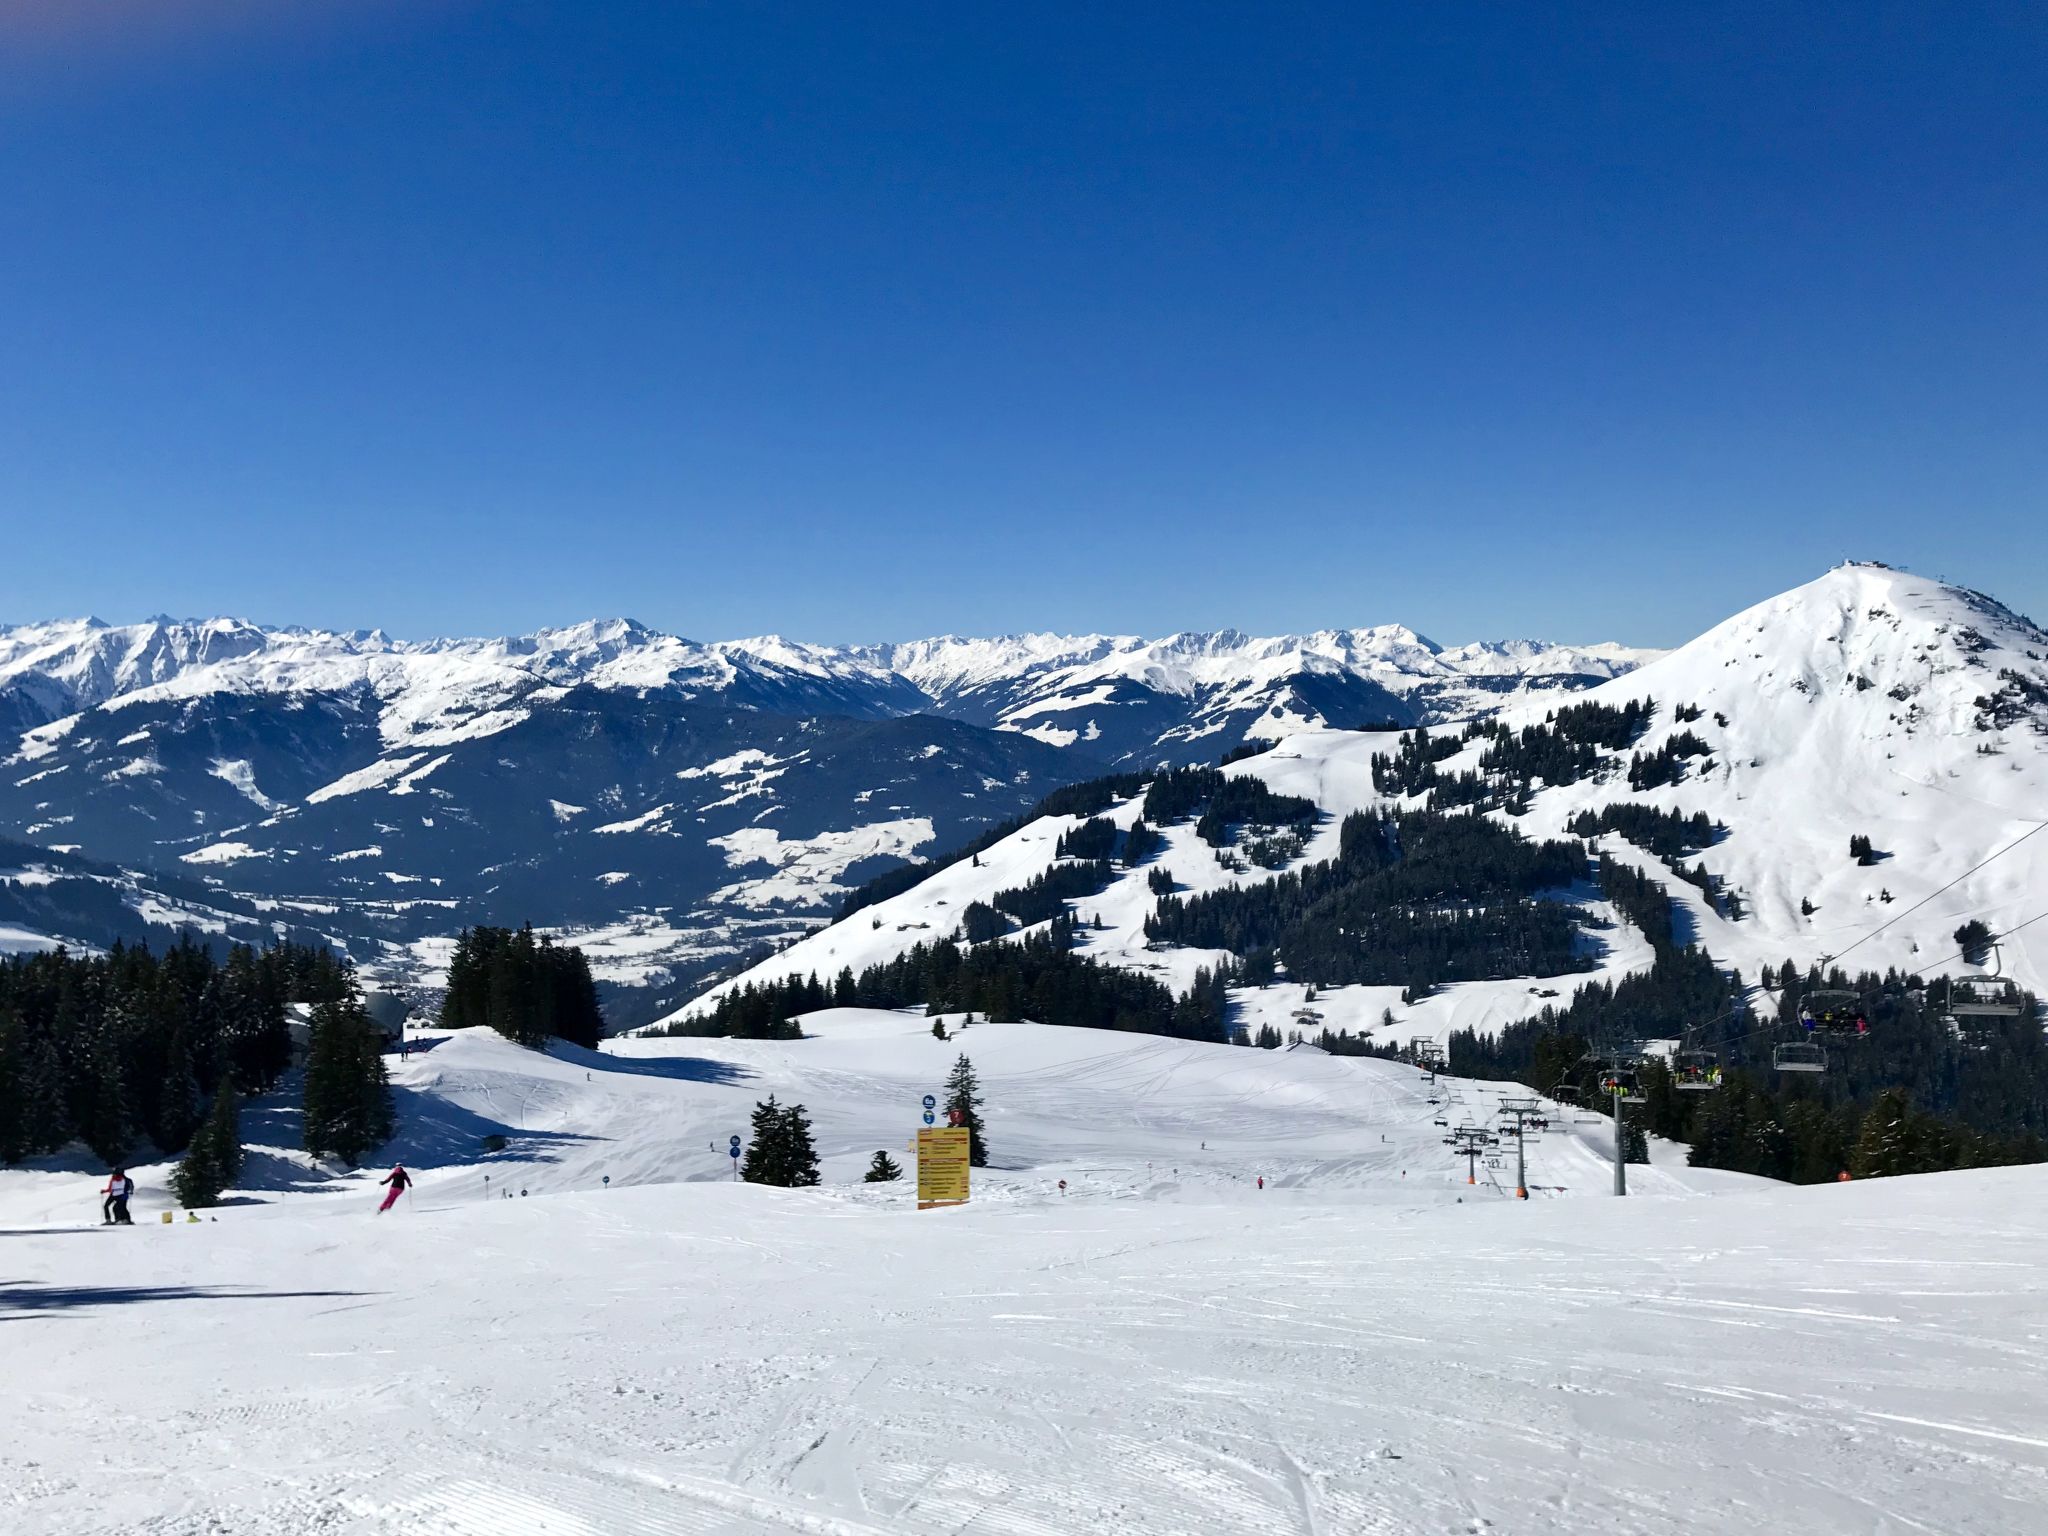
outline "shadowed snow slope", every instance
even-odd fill
[[[654,1041],[541,1057],[484,1037],[451,1038],[396,1069],[421,1188],[389,1216],[373,1216],[373,1174],[163,1227],[159,1176],[148,1175],[135,1230],[25,1227],[56,1174],[0,1174],[8,1260],[0,1291],[10,1390],[0,1401],[0,1502],[9,1531],[237,1536],[814,1532],[832,1536],[1238,1533],[1927,1531],[2003,1534],[2033,1528],[2048,1455],[2038,1318],[2048,1294],[2043,1170],[2017,1169],[1800,1190],[1673,1167],[1633,1171],[1653,1198],[1508,1200],[1453,1173],[1432,1118],[1483,1120],[1498,1085],[1444,1083],[1441,1105],[1406,1067],[1048,1028],[976,1025],[942,1045],[920,1017],[847,1010],[812,1016],[804,1042]],[[909,1186],[848,1183],[877,1145],[898,1150],[959,1049],[982,1073],[995,1161],[966,1210],[916,1213]],[[828,1156],[823,1188],[788,1192],[729,1184],[723,1140],[765,1092],[807,1103]],[[1565,1125],[1535,1152],[1537,1182],[1591,1196],[1607,1170]],[[463,1143],[496,1129],[512,1150],[481,1162]]]

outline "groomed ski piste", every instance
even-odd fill
[[[979,1021],[941,1043],[923,1015],[844,1009],[807,1016],[802,1041],[640,1039],[534,1054],[482,1033],[439,1037],[392,1070],[413,1194],[376,1216],[378,1166],[352,1175],[296,1153],[294,1114],[262,1100],[245,1111],[249,1188],[201,1221],[164,1224],[166,1168],[139,1169],[134,1229],[100,1229],[93,1171],[76,1164],[1,1172],[0,1529],[32,1536],[136,1531],[151,1536],[603,1536],[801,1532],[819,1536],[1303,1533],[2019,1532],[2038,1528],[2048,1484],[2048,1169],[2024,1168],[1801,1188],[1685,1168],[1681,1148],[1658,1143],[1615,1200],[1606,1131],[1559,1107],[1529,1153],[1530,1202],[1511,1200],[1512,1159],[1469,1184],[1445,1131],[1490,1123],[1505,1085],[1438,1080],[1398,1063]],[[992,1159],[966,1208],[917,1212],[908,1140],[960,1052],[981,1076]],[[736,1184],[724,1146],[766,1095],[807,1105],[823,1156],[823,1186],[794,1192]],[[906,1166],[902,1183],[857,1182],[877,1148]]]

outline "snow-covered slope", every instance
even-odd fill
[[[1696,859],[1739,898],[1739,920],[1655,859],[1608,833],[1596,845],[1662,880],[1682,911],[1686,934],[1753,979],[1761,965],[1840,958],[1853,969],[1967,972],[1952,934],[1969,917],[2002,932],[2048,911],[2048,832],[2029,838],[2048,816],[2048,634],[1982,595],[1885,567],[1850,564],[1734,617],[1685,646],[1581,697],[1613,706],[1654,699],[1652,723],[1632,749],[1606,753],[1597,773],[1575,784],[1530,786],[1530,811],[1511,822],[1530,837],[1566,836],[1574,816],[1620,803],[1705,815],[1728,832]],[[1051,864],[1061,821],[1027,828],[981,856],[980,869],[955,869],[814,936],[724,985],[865,966],[956,928],[963,905],[1024,882]],[[1314,1024],[1399,1039],[1512,1023],[1585,981],[1647,968],[1652,954],[1640,935],[1596,902],[1595,973],[1460,984],[1410,1006],[1394,987],[1319,990]],[[1373,788],[1371,757],[1394,750],[1392,733],[1306,731],[1226,769],[1314,801],[1326,815],[1301,864],[1334,852],[1336,825],[1347,811],[1389,802]],[[1073,907],[1107,928],[1082,934],[1085,952],[1183,986],[1221,954],[1147,949],[1142,923],[1157,904],[1140,869]],[[1188,826],[1176,827],[1160,862],[1185,892],[1272,878],[1266,871],[1225,872]],[[1654,753],[1684,732],[1705,744],[1674,784],[1631,790],[1629,759]],[[2004,946],[2005,971],[2033,991],[2048,994],[2048,921],[2039,922]],[[1294,1028],[1304,989],[1278,985],[1237,994],[1243,1022]],[[1488,742],[1480,738],[1439,766],[1446,774],[1477,769]],[[1544,723],[1549,707],[1531,703],[1500,713],[1513,730]],[[1851,858],[1850,837],[1869,837],[1879,856],[1868,865]]]
[[[1667,1165],[1633,1170],[1636,1199],[1604,1200],[1601,1146],[1567,1123],[1532,1147],[1533,1201],[1507,1200],[1492,1169],[1468,1186],[1432,1121],[1485,1121],[1501,1085],[1442,1083],[1444,1105],[1404,1066],[1022,1025],[972,1025],[955,1046],[933,1041],[922,1018],[846,1010],[813,1016],[804,1042],[652,1041],[540,1057],[487,1037],[449,1038],[394,1070],[416,1191],[390,1216],[373,1216],[376,1171],[339,1177],[292,1153],[289,1110],[252,1106],[253,1189],[208,1221],[160,1225],[161,1170],[144,1170],[137,1228],[99,1231],[89,1171],[0,1172],[11,1267],[0,1290],[11,1390],[0,1397],[0,1501],[12,1528],[59,1536],[122,1530],[157,1536],[534,1532],[858,1536],[1374,1532],[1641,1533],[1928,1530],[1972,1536],[2030,1530],[2048,1450],[2031,1328],[2046,1298],[2040,1168],[1798,1189]],[[910,1185],[852,1183],[876,1147],[898,1155],[958,1049],[980,1072],[994,1160],[966,1210],[916,1213]],[[824,1188],[788,1192],[731,1184],[724,1141],[766,1093],[807,1104],[826,1157]]]

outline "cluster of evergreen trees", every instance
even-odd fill
[[[1707,743],[1693,732],[1680,730],[1652,753],[1632,755],[1628,771],[1628,782],[1632,790],[1647,790],[1681,782],[1686,776],[1690,759],[1706,756],[1711,750]]]
[[[1922,1171],[2048,1159],[2048,1045],[2031,1006],[2019,1018],[1979,1020],[1959,1031],[1920,979],[1895,972],[1849,975],[1786,963],[1764,968],[1758,980],[1777,996],[1773,1017],[1757,1018],[1738,975],[1718,968],[1702,950],[1674,942],[1667,897],[1644,875],[1602,861],[1601,880],[1607,895],[1650,937],[1656,955],[1649,972],[1581,987],[1573,999],[1484,1040],[1465,1030],[1450,1037],[1450,1069],[1458,1075],[1523,1081],[1545,1092],[1575,1084],[1587,1055],[1627,1050],[1637,1039],[1684,1038],[1690,1048],[1712,1050],[1725,1069],[1721,1088],[1701,1094],[1679,1090],[1662,1064],[1652,1061],[1638,1069],[1645,1101],[1634,1117],[1651,1132],[1691,1144],[1692,1163],[1806,1182],[1885,1171]],[[1802,1034],[1798,1021],[1804,994],[1820,989],[1855,991],[1870,1025],[1867,1036],[1830,1042],[1825,1074],[1780,1074],[1770,1069],[1774,1042]]]
[[[1050,920],[1067,912],[1065,902],[1097,894],[1115,878],[1116,870],[1105,858],[1075,862],[1056,863],[1020,887],[999,890],[992,898],[993,905],[1027,927]]]
[[[1113,822],[1104,817],[1094,817],[1080,823],[1059,838],[1056,845],[1056,857],[1096,861],[1107,861],[1112,858],[1117,845],[1119,830]]]
[[[1138,867],[1164,848],[1166,839],[1160,832],[1140,818],[1134,822],[1126,834],[1122,858],[1123,865],[1127,868]]]
[[[1321,985],[1398,984],[1423,989],[1454,980],[1566,972],[1590,967],[1574,950],[1574,910],[1559,902],[1536,899],[1537,893],[1570,885],[1586,867],[1583,847],[1571,842],[1534,843],[1484,818],[1415,811],[1383,815],[1355,813],[1343,822],[1338,857],[1260,883],[1191,897],[1163,896],[1145,928],[1149,939],[1231,951],[1244,959],[1246,979],[1254,979],[1278,958],[1292,978]]]
[[[784,1187],[807,1187],[819,1184],[819,1162],[808,1117],[804,1105],[783,1106],[772,1096],[757,1104],[752,1116],[749,1141],[740,1173],[746,1182]]]
[[[1471,723],[1460,738],[1430,735],[1425,728],[1401,735],[1395,753],[1377,755],[1371,760],[1375,785],[1382,793],[1426,797],[1427,808],[1441,812],[1469,805],[1524,814],[1531,786],[1540,782],[1554,787],[1579,782],[1600,772],[1602,753],[1629,748],[1647,728],[1655,712],[1654,701],[1642,698],[1618,707],[1588,701],[1559,708],[1543,723],[1514,731],[1496,719]],[[1477,772],[1445,774],[1436,766],[1469,742],[1486,739]]]
[[[1584,809],[1566,825],[1574,836],[1590,839],[1603,833],[1617,833],[1634,845],[1666,861],[1697,855],[1725,836],[1727,828],[1700,811],[1689,817],[1680,813],[1628,802],[1615,802],[1604,807],[1597,813]]]
[[[1465,741],[1450,735],[1433,735],[1425,726],[1400,735],[1394,754],[1374,754],[1370,762],[1375,787],[1382,795],[1411,796],[1423,794],[1434,786],[1438,778],[1436,764],[1462,750]]]
[[[965,948],[948,940],[914,947],[904,955],[855,974],[848,967],[829,986],[814,975],[739,987],[722,994],[705,1015],[681,1021],[662,1032],[671,1035],[785,1039],[797,1032],[796,1016],[830,1006],[893,1008],[924,1006],[930,1013],[977,1012],[998,1023],[1029,1019],[1049,1024],[1124,1030],[1219,1042],[1229,1040],[1226,1001],[1230,973],[1199,973],[1190,992],[1178,997],[1150,975],[1102,964],[1072,951],[1076,926],[1071,916],[1060,915],[1042,933]]]
[[[0,961],[0,1162],[55,1152],[75,1138],[111,1165],[148,1146],[169,1155],[184,1151],[205,1116],[208,1099],[225,1083],[244,1095],[271,1090],[292,1061],[286,1004],[339,997],[354,984],[348,970],[327,951],[286,944],[260,953],[237,945],[223,959],[188,937],[161,954],[116,944],[103,956],[74,955],[61,950]]]
[[[383,1060],[384,1034],[366,1010],[352,968],[325,949],[286,943],[262,952],[235,945],[223,959],[188,936],[161,955],[117,944],[104,956],[79,956],[60,950],[0,962],[0,1161],[12,1162],[57,1151],[76,1139],[109,1166],[138,1160],[138,1155],[183,1156],[173,1175],[173,1189],[188,1208],[212,1206],[235,1179],[242,1161],[238,1111],[245,1096],[274,1091],[293,1062],[288,1005],[310,1004],[310,1031],[303,1087],[303,1142],[308,1151],[354,1163],[391,1135],[393,1118]]]
[[[537,1049],[556,1037],[593,1049],[604,1036],[604,1021],[587,961],[579,947],[555,945],[547,936],[536,937],[529,924],[517,930],[481,926],[461,932],[454,951],[439,1019],[444,1028],[488,1027],[521,1045]]]

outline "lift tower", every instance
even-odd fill
[[[1539,1099],[1529,1098],[1502,1098],[1499,1103],[1499,1109],[1503,1117],[1513,1116],[1512,1132],[1517,1146],[1516,1199],[1526,1200],[1528,1196],[1526,1182],[1525,1137],[1538,1133],[1524,1123],[1538,1115]]]

